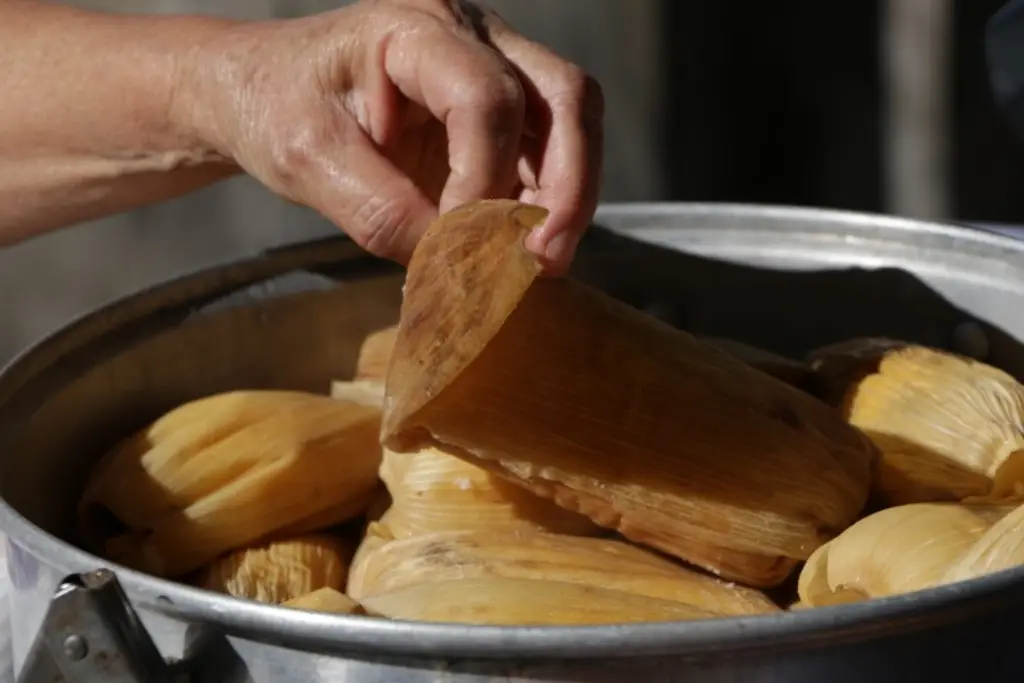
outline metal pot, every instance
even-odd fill
[[[352,371],[359,342],[367,332],[396,320],[402,273],[339,238],[280,249],[157,286],[78,320],[18,358],[0,377],[0,527],[7,535],[16,667],[33,680],[166,681],[186,670],[189,681],[276,683],[335,681],[378,683],[529,681],[605,683],[615,681],[907,681],[961,675],[976,680],[1024,680],[1024,659],[1015,653],[1024,591],[1024,568],[919,593],[846,606],[759,617],[680,623],[578,628],[501,628],[405,623],[286,610],[212,594],[117,567],[74,547],[73,507],[88,466],[113,440],[183,401],[236,387],[283,387],[322,391]],[[581,247],[575,275],[696,333],[729,337],[788,354],[858,335],[887,335],[970,353],[1024,377],[1024,244],[976,230],[860,214],[813,210],[713,205],[624,205],[603,207],[598,219],[611,230],[594,229]],[[177,667],[163,667],[162,658],[185,660]]]

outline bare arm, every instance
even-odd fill
[[[224,24],[216,19],[193,17],[139,17],[105,14],[29,0],[0,0],[0,246],[58,227],[179,195],[233,174],[237,168],[209,149],[178,115],[178,73],[183,57]]]
[[[465,0],[366,0],[324,14],[285,20],[238,22],[210,18],[111,15],[29,0],[0,0],[0,246],[72,223],[179,195],[242,170],[282,197],[318,210],[372,252],[404,262],[436,213],[468,201],[490,197],[513,197],[550,208],[550,217],[526,242],[554,273],[565,269],[596,206],[601,178],[603,103],[598,85],[577,67],[520,35],[498,18]]]

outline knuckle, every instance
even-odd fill
[[[567,64],[560,77],[561,84],[558,90],[558,94],[555,99],[562,105],[578,109],[590,116],[602,117],[605,103],[603,91],[599,83],[583,69],[573,64]]]
[[[473,80],[461,93],[459,104],[463,107],[483,110],[520,111],[525,107],[525,95],[519,79],[509,69],[502,69],[500,73],[483,75]]]
[[[400,252],[404,235],[416,219],[412,204],[404,200],[402,193],[388,192],[376,193],[359,207],[354,214],[355,227],[352,236],[359,246],[373,255],[384,258],[390,258]]]

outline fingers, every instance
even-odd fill
[[[407,98],[425,107],[444,124],[447,132],[450,174],[441,196],[439,208],[442,212],[469,201],[487,198],[510,196],[517,177],[518,150],[525,112],[524,94],[518,79],[507,63],[491,48],[478,41],[473,34],[445,21],[424,15],[398,30],[387,47],[383,62],[389,78]]]
[[[340,227],[362,247],[373,254],[407,264],[417,243],[429,224],[437,215],[436,208],[411,179],[385,157],[360,130],[348,135],[337,146],[325,145],[303,165],[302,179],[303,201]]]
[[[535,165],[537,191],[529,199],[549,209],[550,215],[543,227],[530,235],[526,246],[544,258],[549,273],[562,273],[568,268],[580,238],[591,220],[599,199],[603,167],[603,127],[604,101],[599,85],[580,69],[541,46],[514,32],[492,13],[485,21],[490,40],[520,71],[528,102],[527,123],[538,121],[537,127],[545,129],[536,142],[540,144]]]

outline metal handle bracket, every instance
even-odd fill
[[[51,601],[41,628],[30,650],[18,679],[18,683],[185,683],[189,680],[188,673],[163,659],[113,573],[105,568],[95,571],[69,576],[61,583]]]

